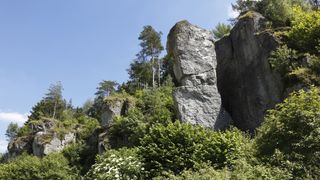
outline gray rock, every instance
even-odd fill
[[[226,127],[231,123],[231,119],[227,113],[226,113],[221,105],[221,99],[218,91],[216,86],[204,85],[199,86],[191,87],[182,86],[184,87],[178,87],[174,93],[174,98],[176,102],[178,110],[178,114],[182,122],[187,122],[192,124],[196,124],[215,129],[222,129]]]
[[[175,77],[179,84],[183,86],[193,86],[209,84],[210,85],[216,85],[215,68],[216,66],[214,42],[212,33],[211,32],[193,25],[186,21],[181,21],[176,24],[171,30],[168,36],[167,51],[168,49],[169,54],[172,54],[174,58],[174,71]]]
[[[53,120],[49,119],[43,119],[39,121],[41,123],[30,123],[29,126],[33,133],[36,134],[38,132],[47,132],[47,130],[51,129],[54,125],[54,124]]]
[[[31,144],[32,138],[30,137],[19,137],[9,142],[7,149],[8,149],[8,159],[10,160],[14,159],[19,155],[25,152],[28,153],[32,153],[32,142]]]
[[[168,37],[167,51],[174,58],[173,66],[175,77],[180,87],[177,88],[173,95],[177,108],[179,117],[182,122],[201,125],[207,127],[218,129],[224,128],[230,124],[231,119],[221,106],[221,99],[216,85],[216,57],[213,36],[211,32],[193,25],[186,21],[180,21],[171,30]]]
[[[47,155],[53,152],[59,152],[67,145],[71,143],[75,142],[75,138],[76,138],[74,133],[70,132],[67,135],[66,133],[62,139],[61,139],[56,136],[56,134],[52,134],[43,132],[38,132],[35,136],[32,144],[33,154],[36,156],[43,157],[41,156]]]
[[[126,114],[131,107],[135,105],[131,103],[128,99],[124,98],[117,98],[117,99],[110,101],[106,101],[103,106],[103,113],[102,113],[100,118],[101,126],[105,127],[110,125],[111,124],[114,117]]]
[[[264,27],[266,21],[264,17],[257,13],[252,12],[252,13],[245,17],[240,19],[233,29],[231,31],[230,35],[223,38],[215,43],[217,56],[217,67],[218,89],[221,94],[223,107],[229,112],[236,126],[243,130],[248,130],[252,132],[262,123],[265,114],[267,110],[274,107],[282,99],[283,85],[279,75],[271,70],[271,67],[268,60],[270,53],[278,47],[278,42],[272,33],[265,31]]]

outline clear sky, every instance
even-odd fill
[[[128,78],[126,70],[139,49],[138,37],[144,25],[151,25],[157,30],[163,32],[162,42],[165,46],[167,33],[176,22],[186,19],[192,23],[211,30],[218,22],[225,22],[235,13],[231,11],[231,4],[235,0],[44,0],[0,0],[0,153],[6,149],[4,138],[5,129],[10,121],[18,122],[22,124],[32,106],[44,96],[50,84],[61,81],[64,87],[63,95],[67,99],[72,99],[75,106],[80,106],[88,99],[93,98],[98,83],[103,80],[114,80],[120,82],[125,82]]]

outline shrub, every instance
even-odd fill
[[[156,180],[168,179],[177,180],[193,180],[197,179],[204,180],[222,180],[226,179],[241,180],[254,180],[259,179],[278,180],[282,180],[291,179],[291,175],[288,172],[281,169],[260,165],[252,165],[244,161],[237,161],[235,165],[231,168],[226,167],[222,169],[216,169],[210,166],[205,166],[197,171],[187,170],[178,175],[168,174],[167,175],[154,178]]]
[[[248,139],[244,134],[237,130],[232,130],[224,132],[213,132],[202,127],[197,126],[193,126],[189,124],[182,124],[178,122],[171,123],[167,126],[159,124],[151,128],[149,133],[147,133],[141,141],[142,146],[140,152],[144,159],[146,170],[150,172],[150,176],[152,177],[160,175],[163,171],[172,172],[177,174],[185,169],[196,168],[197,165],[202,163],[207,162],[218,167],[223,167],[226,165],[231,165],[235,159],[245,156],[246,147],[249,143]]]
[[[77,170],[78,174],[84,175],[88,172],[91,167],[92,163],[93,165],[95,161],[96,152],[93,152],[89,147],[89,146],[83,143],[73,143],[64,148],[62,152],[64,156],[68,159],[69,163],[69,165],[73,167]]]
[[[125,117],[119,116],[121,117],[115,117],[107,133],[108,133],[108,137],[110,144],[112,148],[129,147],[135,146],[139,145],[139,138],[142,138],[146,130],[146,124],[144,121],[144,117],[143,115],[137,108],[129,110],[128,115]]]
[[[169,86],[163,86],[159,88],[154,90],[141,90],[136,92],[135,97],[138,99],[137,106],[142,112],[145,116],[146,117],[146,121],[153,124],[156,123],[166,124],[171,123],[175,116],[175,110],[173,96],[172,98],[173,87]]]
[[[0,164],[0,179],[19,179],[23,180],[38,179],[76,179],[77,177],[73,170],[68,166],[68,161],[60,154],[51,154],[47,156],[42,159],[37,158],[37,157],[24,154],[18,157],[15,161],[8,163],[4,164]]]
[[[80,139],[87,139],[88,137],[92,135],[92,134],[96,129],[100,127],[100,124],[98,120],[94,118],[91,118],[87,116],[81,116],[77,118],[78,123],[82,126],[77,130],[78,135],[79,133]]]
[[[257,156],[262,160],[277,166],[285,168],[292,172],[294,176],[302,177],[307,176],[316,177],[320,177],[320,167],[319,165],[320,159],[320,91],[316,88],[311,88],[311,90],[306,92],[302,90],[296,93],[291,94],[284,102],[278,105],[274,110],[270,110],[267,115],[265,121],[258,131],[255,143],[257,150]]]
[[[91,169],[86,176],[88,180],[89,179],[106,180],[113,180],[117,179],[126,180],[132,180],[143,179],[144,173],[143,165],[140,158],[137,153],[137,149],[128,149],[124,148],[117,150],[109,150],[103,155],[97,157],[97,162],[93,165]]]
[[[297,51],[294,50],[289,48],[285,45],[281,46],[271,53],[271,55],[269,59],[272,69],[278,72],[284,77],[291,71],[296,68],[298,67],[298,58]]]
[[[320,45],[320,11],[314,11],[306,12],[301,9],[302,8],[296,7],[294,9],[295,18],[292,22],[292,27],[288,32],[287,34],[290,47],[291,47],[298,50],[303,52],[307,52],[320,55],[320,53],[319,49],[317,49]]]

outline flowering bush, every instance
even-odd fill
[[[97,157],[97,162],[93,165],[91,169],[86,176],[88,179],[107,180],[134,180],[143,179],[144,172],[143,165],[137,153],[137,149],[128,149],[124,148],[117,150],[109,150],[103,155]]]

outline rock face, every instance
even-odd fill
[[[32,147],[31,138],[29,137],[20,137],[12,141],[10,141],[7,148],[9,153],[7,154],[9,155],[8,159],[15,159],[15,157],[25,152],[30,154],[31,152],[32,154]]]
[[[169,54],[173,56],[174,61],[173,66],[175,77],[179,85],[174,94],[179,117],[182,122],[186,122],[216,129],[221,129],[229,125],[231,120],[227,113],[224,110],[221,105],[221,99],[217,88],[216,73],[216,57],[213,36],[211,32],[193,25],[186,21],[180,21],[170,31],[168,38],[167,50]]]
[[[35,136],[34,140],[32,144],[33,154],[36,156],[41,157],[50,153],[54,152],[58,152],[60,151],[68,144],[75,142],[75,134],[71,132],[70,131],[67,135],[66,133],[62,139],[61,139],[56,136],[56,134],[51,134],[42,132],[38,132]]]
[[[268,59],[270,53],[278,47],[278,43],[272,33],[265,31],[265,18],[258,13],[250,12],[240,20],[231,31],[230,35],[223,38],[215,43],[217,56],[217,69],[218,89],[221,94],[223,107],[228,111],[237,127],[243,130],[248,130],[253,132],[255,128],[259,126],[263,120],[266,110],[274,107],[276,103],[279,103],[282,97],[283,87],[280,78],[280,76],[272,71]]]
[[[100,118],[101,126],[105,127],[109,125],[112,121],[113,117],[122,115],[126,114],[131,107],[134,106],[127,98],[119,98],[111,100],[106,100],[106,101],[102,109],[103,113],[102,113]]]

